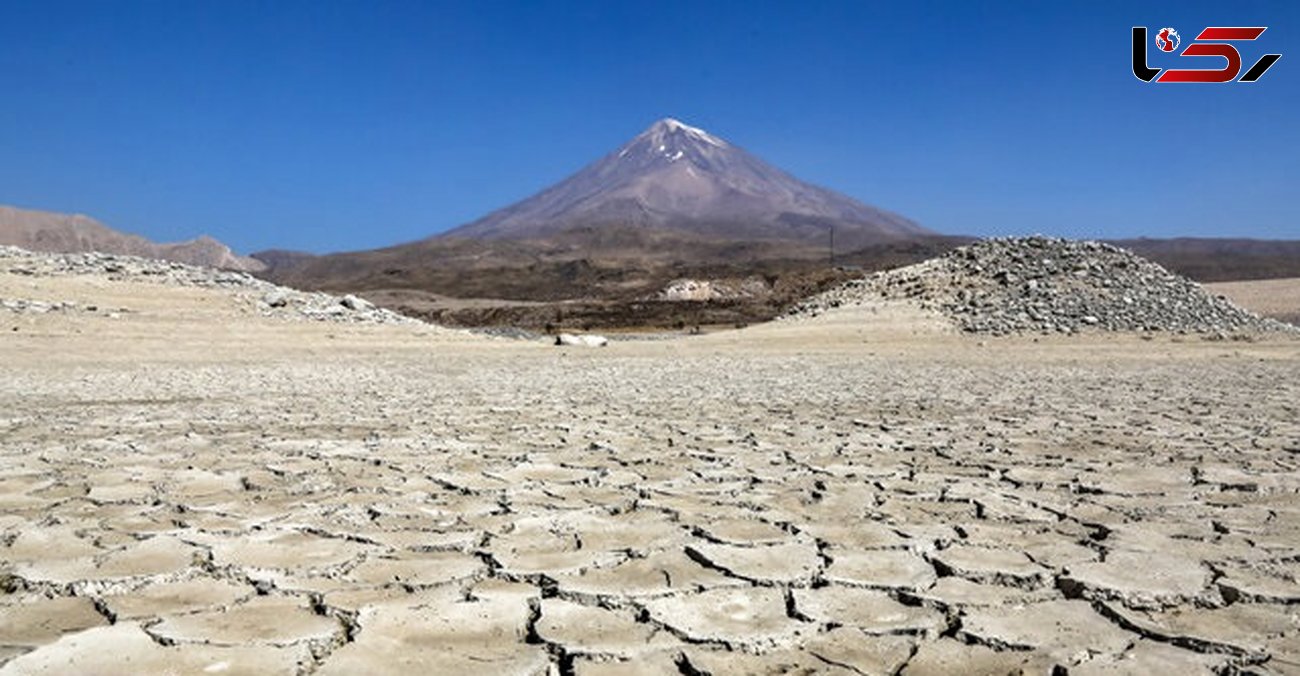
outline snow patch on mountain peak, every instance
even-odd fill
[[[721,139],[710,134],[702,129],[688,125],[674,118],[669,117],[661,120],[654,124],[649,131],[654,132],[667,133],[682,132],[696,139],[717,147],[726,147],[727,143]]]

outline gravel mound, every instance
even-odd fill
[[[799,303],[786,317],[813,317],[828,309],[887,300],[910,300],[950,318],[965,332],[998,335],[1018,333],[1070,333],[1085,330],[1199,333],[1225,337],[1229,334],[1268,332],[1300,332],[1295,326],[1260,317],[1204,290],[1201,286],[1127,250],[1099,242],[1039,237],[986,239],[916,265],[878,273],[845,284]]]
[[[318,292],[304,292],[276,285],[245,273],[200,267],[175,262],[101,253],[54,253],[32,252],[16,247],[0,246],[0,273],[38,277],[59,276],[98,275],[117,281],[142,281],[174,286],[228,289],[237,299],[250,305],[262,315],[290,320],[348,323],[424,325],[421,321],[378,307],[367,301],[352,295],[340,297]],[[86,310],[68,302],[49,303],[22,299],[0,299],[0,309],[19,313],[43,313],[53,311]]]

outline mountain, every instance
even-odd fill
[[[265,276],[279,283],[304,288],[354,292],[410,290],[463,298],[503,298],[546,302],[569,299],[627,299],[643,297],[684,271],[751,270],[787,270],[791,261],[801,269],[809,265],[825,267],[832,233],[835,253],[935,236],[909,219],[799,180],[723,139],[672,119],[664,119],[577,173],[538,194],[445,233],[414,242],[379,249],[310,257],[273,251],[255,255],[271,267]]]
[[[168,260],[201,266],[253,272],[265,269],[266,265],[254,259],[236,255],[229,247],[210,237],[202,236],[189,241],[176,243],[154,243],[140,236],[117,231],[87,216],[19,209],[0,205],[0,245],[17,246],[28,250],[66,253],[94,251]]]
[[[670,118],[658,121],[618,149],[557,184],[533,196],[441,235],[448,238],[497,239],[538,239],[577,229],[589,230],[616,227],[671,230],[723,241],[785,240],[825,245],[833,227],[837,248],[849,249],[930,233],[911,220],[798,179],[717,136]]]
[[[313,253],[294,250],[280,249],[270,249],[249,254],[251,258],[261,263],[267,269],[286,268],[316,257]]]

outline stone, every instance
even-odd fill
[[[280,308],[286,306],[289,300],[289,294],[283,290],[279,289],[273,289],[264,293],[261,299],[263,303],[272,308]]]
[[[339,300],[339,304],[348,309],[359,312],[364,311],[368,311],[374,309],[374,305],[368,301],[351,294],[347,294]]]
[[[560,333],[555,340],[555,345],[560,346],[603,347],[607,345],[609,341],[606,337],[593,334],[576,334]]]

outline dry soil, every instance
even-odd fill
[[[906,306],[876,306],[700,337],[615,342],[606,348],[565,348],[424,328],[292,322],[262,317],[215,291],[76,278],[0,277],[0,296],[98,305],[100,312],[0,313],[0,673],[562,673],[595,674],[724,673],[970,674],[987,673],[1300,673],[1300,342],[1207,342],[1191,336],[971,339]]]

